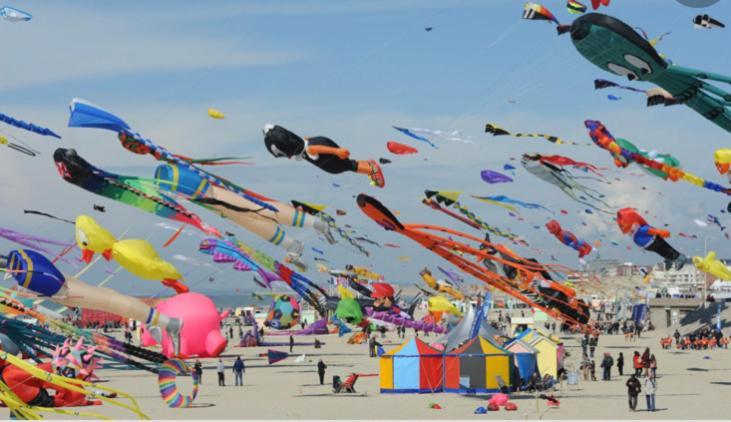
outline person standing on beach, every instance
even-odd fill
[[[218,385],[221,386],[225,386],[225,366],[221,359],[219,358],[216,368],[217,368],[218,381]]]
[[[376,349],[376,345],[375,347],[376,342],[375,335],[373,336],[371,336],[368,341],[369,352],[369,356],[371,357],[375,357],[376,353],[375,354]]]
[[[624,357],[622,352],[619,352],[619,355],[616,362],[617,367],[619,375],[622,376],[623,376]]]
[[[289,338],[289,345],[290,353],[294,352],[293,351],[294,343],[294,339],[292,335],[290,335]]]
[[[633,412],[636,411],[637,401],[638,396],[641,391],[641,386],[639,381],[633,373],[626,383],[627,391],[628,395],[629,407]]]
[[[200,384],[202,384],[202,365],[200,361],[198,360],[197,359],[194,365],[194,372],[196,375],[197,379]]]
[[[633,364],[634,372],[635,376],[640,376],[642,371],[642,364],[640,355],[638,351],[635,351],[633,357]]]
[[[649,376],[653,381],[656,380],[657,362],[654,354],[650,354],[649,365]]]
[[[650,366],[650,350],[648,346],[643,353],[641,357],[641,366],[644,370],[644,375],[645,377],[649,376]]]
[[[318,375],[319,377],[320,385],[324,385],[325,371],[327,367],[327,365],[320,359],[318,362],[317,367]]]
[[[614,364],[614,360],[613,359],[609,353],[605,353],[602,361],[600,366],[602,367],[603,371],[602,380],[605,381],[610,381],[611,375],[611,368]]]
[[[647,406],[647,411],[652,412],[656,412],[655,399],[655,393],[657,388],[656,381],[650,377],[646,377],[644,381],[644,389],[646,398]]]
[[[233,371],[235,375],[235,386],[243,386],[243,373],[245,372],[245,368],[244,361],[238,356],[233,366]]]

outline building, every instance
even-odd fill
[[[682,269],[679,270],[673,269],[666,270],[663,262],[656,265],[651,273],[651,278],[653,285],[663,288],[677,290],[683,293],[693,292],[697,292],[703,289],[704,283],[708,282],[707,274],[700,271],[688,260]]]

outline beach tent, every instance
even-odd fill
[[[518,375],[525,384],[537,370],[537,356],[539,353],[538,349],[523,341],[518,339],[513,341],[506,345],[505,349],[514,354],[513,355],[514,363],[518,371]]]
[[[517,338],[527,343],[538,350],[537,360],[538,368],[541,376],[550,375],[557,379],[558,368],[563,366],[559,364],[559,345],[547,336],[542,334],[536,330],[526,330]]]
[[[499,377],[505,386],[512,387],[513,362],[511,353],[490,339],[478,336],[460,347],[445,354],[444,392],[473,393],[483,393],[499,391],[500,387]]]
[[[430,393],[442,391],[442,384],[444,357],[442,353],[417,338],[414,338],[380,356],[380,393]]]

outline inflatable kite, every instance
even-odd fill
[[[162,398],[170,408],[189,408],[197,396],[200,384],[200,380],[184,361],[177,359],[172,359],[163,363],[159,369],[158,378],[158,384],[160,393]],[[193,383],[193,389],[191,395],[185,395],[181,394],[177,386],[176,381],[178,375],[188,375],[189,373],[192,377]]]
[[[419,153],[417,149],[407,145],[396,142],[390,141],[386,143],[388,151],[396,155],[401,155],[414,154]]]
[[[629,208],[622,208],[617,213],[617,223],[623,234],[632,235],[634,243],[645,250],[653,252],[661,256],[665,261],[666,268],[674,267],[678,269],[682,268],[685,263],[685,256],[673,248],[665,239],[670,236],[670,232],[666,230],[660,229],[650,226],[647,222],[635,209]]]
[[[218,110],[213,108],[209,108],[207,112],[208,116],[214,119],[220,120],[225,118],[225,114]]]
[[[465,295],[461,292],[450,283],[445,280],[438,280],[434,278],[432,274],[429,270],[425,268],[419,273],[423,281],[432,289],[438,293],[442,293],[446,294],[455,300],[463,300]]]
[[[533,2],[530,2],[525,4],[523,13],[522,18],[528,20],[544,20],[556,23],[558,26],[559,22],[555,17],[548,9],[541,5]]]
[[[661,57],[650,43],[627,24],[611,16],[595,13],[590,13],[577,18],[571,25],[559,26],[559,34],[569,32],[574,45],[581,55],[594,64],[604,70],[629,79],[650,82],[663,88],[674,98],[727,131],[731,131],[731,112],[728,107],[731,94],[707,82],[709,80],[725,83],[731,82],[730,77],[709,72],[682,67],[669,63]]]
[[[580,2],[576,0],[568,0],[566,5],[567,11],[571,14],[582,14],[586,12],[587,8],[585,5]]]
[[[667,175],[666,180],[676,181],[682,180],[700,187],[728,195],[731,195],[731,190],[715,183],[707,181],[695,175],[682,170],[679,166],[673,166],[677,160],[668,162],[669,164],[656,160],[624,147],[616,140],[601,122],[592,120],[586,120],[585,125],[589,130],[590,136],[596,145],[610,152],[615,158],[615,163],[617,166],[626,167],[629,163],[634,162],[642,166],[658,171],[658,175]]]
[[[533,261],[522,259],[501,245],[495,245],[464,233],[441,227],[418,224],[402,224],[388,209],[375,199],[361,193],[357,198],[358,205],[365,214],[385,229],[408,237],[427,249],[440,256],[467,273],[529,305],[537,308],[558,319],[580,325],[586,324],[589,319],[589,311],[587,305],[576,298],[573,290],[551,280],[546,266]],[[482,260],[488,260],[508,268],[515,273],[513,277],[499,275],[481,265]],[[484,250],[453,240],[453,238],[460,238],[478,243]],[[507,259],[490,252],[499,251],[511,254],[511,259]],[[432,233],[434,231],[446,234],[449,238]]]
[[[194,226],[205,233],[215,236],[220,236],[219,231],[203,222],[197,215],[191,212],[170,197],[160,193],[156,187],[154,181],[131,176],[123,176],[107,172],[93,166],[77,154],[75,150],[59,148],[54,153],[54,160],[60,175],[66,181],[98,195],[130,205],[167,219]]]
[[[731,280],[731,271],[726,264],[716,258],[716,251],[710,251],[705,257],[695,256],[692,259],[693,263],[698,270],[712,275],[721,280]]]
[[[91,216],[81,215],[77,217],[75,234],[77,245],[82,252],[83,261],[90,263],[95,253],[100,253],[107,260],[114,259],[118,264],[137,277],[147,280],[159,280],[165,285],[172,288],[178,293],[184,293],[188,291],[188,287],[181,283],[182,276],[174,266],[160,257],[152,245],[148,241],[140,239],[132,239],[118,240],[110,232],[100,225]]]
[[[584,185],[578,182],[579,177],[569,172],[566,166],[572,166],[584,169],[598,174],[596,167],[586,163],[577,162],[569,158],[560,156],[545,156],[535,153],[527,153],[522,156],[521,164],[528,172],[550,184],[554,185],[575,201],[596,210],[607,213],[611,213],[601,207],[611,207],[601,199],[605,196],[599,192]]]
[[[162,334],[158,327],[162,327],[174,339],[173,344],[177,347],[182,321],[158,312],[137,298],[121,294],[114,290],[87,284],[73,277],[64,276],[51,261],[41,254],[33,250],[19,249],[11,251],[7,256],[0,258],[0,268],[9,273],[14,277],[19,286],[28,289],[40,296],[46,297],[67,307],[75,307],[86,308],[104,311],[131,319],[140,321],[155,327],[155,334],[159,339]]]
[[[592,251],[592,246],[583,240],[579,239],[571,232],[563,229],[558,221],[552,219],[548,222],[545,225],[549,232],[565,245],[575,249],[579,254],[579,258],[582,258],[587,255]]]
[[[61,139],[61,137],[50,129],[43,127],[35,125],[35,124],[16,119],[12,117],[2,113],[0,113],[0,121],[9,125],[44,136],[49,136]],[[0,17],[2,15],[1,8],[0,10]]]
[[[280,126],[267,124],[264,129],[264,140],[267,150],[276,158],[286,157],[290,159],[294,157],[299,160],[303,159],[313,164],[325,172],[332,174],[338,174],[349,171],[367,175],[373,185],[381,188],[385,187],[385,180],[379,164],[376,160],[358,161],[349,159],[350,152],[346,149],[342,148],[329,138],[320,136],[303,139],[292,132]]]
[[[300,305],[295,299],[295,298],[288,295],[276,295],[270,307],[266,318],[263,324],[267,327],[270,327],[277,330],[288,330],[299,325],[300,321]]]

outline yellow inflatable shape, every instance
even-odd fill
[[[225,117],[225,115],[220,111],[213,108],[209,108],[207,112],[208,116],[214,119],[224,119]]]
[[[699,256],[694,256],[692,259],[695,266],[701,271],[712,275],[722,280],[731,280],[731,271],[724,263],[717,259],[715,251],[710,251],[704,259]]]
[[[720,174],[728,174],[731,167],[731,149],[727,148],[722,148],[718,149],[714,152],[714,161],[717,168]]]
[[[428,312],[446,312],[456,316],[462,316],[462,314],[456,306],[452,303],[445,297],[441,295],[437,295],[429,298],[428,301]]]
[[[458,290],[448,283],[442,280],[438,280],[434,278],[432,273],[426,268],[420,272],[420,275],[426,284],[431,288],[439,293],[443,293],[447,295],[456,300],[460,300],[464,299],[464,295]]]
[[[114,259],[119,265],[138,277],[147,280],[157,280],[162,281],[164,285],[171,287],[178,293],[188,292],[188,287],[178,281],[182,276],[174,266],[160,257],[152,244],[145,240],[139,239],[127,239],[119,241],[107,230],[96,222],[91,216],[81,215],[76,218],[76,242],[82,253],[82,257],[87,263],[91,261],[95,253],[101,253],[106,260]]]
[[[337,287],[337,289],[341,299],[354,299],[354,294],[349,290],[345,287],[339,284]]]

